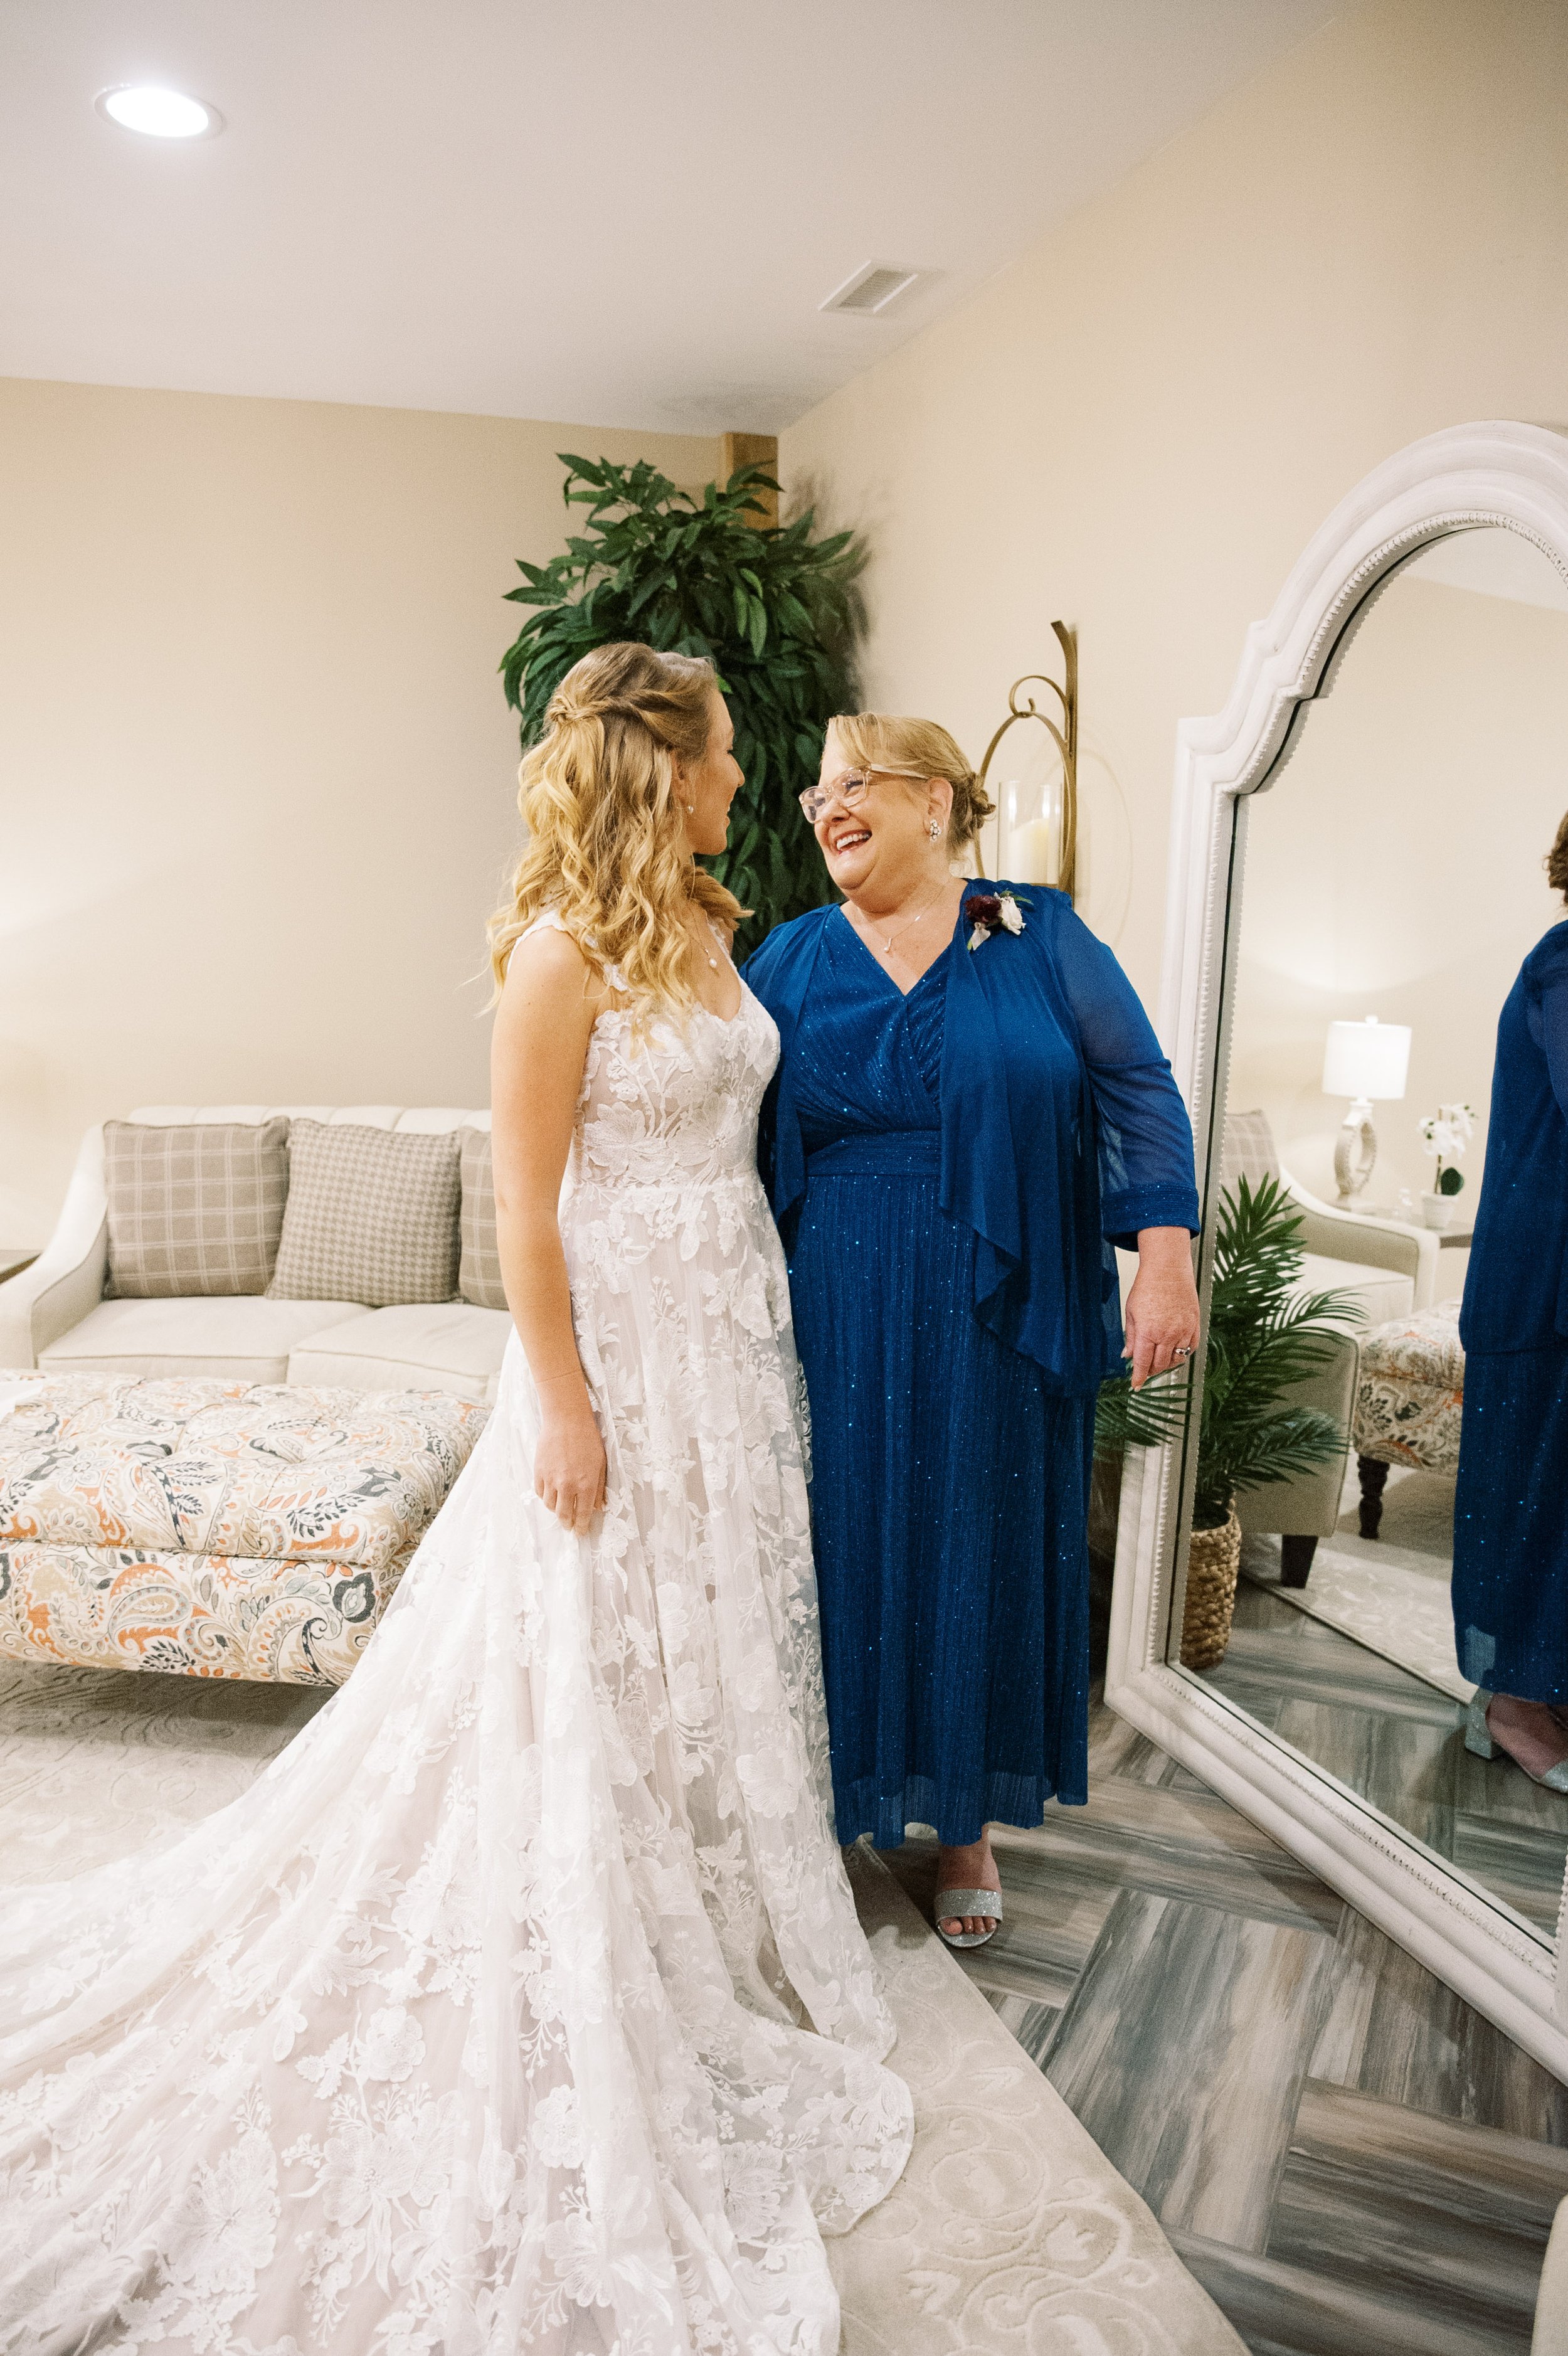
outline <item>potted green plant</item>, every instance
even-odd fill
[[[736,945],[741,957],[774,925],[831,897],[823,862],[795,798],[816,776],[827,721],[857,702],[852,652],[861,616],[855,583],[862,562],[848,532],[816,540],[810,509],[781,528],[758,526],[766,511],[759,493],[778,487],[762,469],[748,466],[697,496],[684,491],[645,462],[625,467],[562,453],[564,501],[588,509],[582,530],[547,564],[517,561],[525,583],[507,594],[532,609],[500,666],[507,698],[519,712],[524,749],[538,740],[553,689],[574,662],[597,646],[625,639],[713,660],[735,723],[735,754],[747,781],[733,808],[729,848],[707,863],[753,914]]]
[[[1223,1656],[1229,1642],[1241,1542],[1235,1499],[1246,1492],[1314,1470],[1345,1450],[1347,1434],[1331,1416],[1290,1402],[1292,1390],[1328,1361],[1335,1346],[1335,1330],[1360,1323],[1363,1312],[1352,1293],[1301,1291],[1303,1223],[1282,1183],[1269,1176],[1253,1184],[1243,1176],[1220,1196],[1206,1339],[1181,1660],[1189,1668],[1213,1667]],[[1187,1413],[1187,1375],[1174,1372],[1135,1392],[1126,1375],[1103,1386],[1096,1409],[1095,1455],[1118,1458],[1128,1446],[1159,1445],[1180,1433]]]

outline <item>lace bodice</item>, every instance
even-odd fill
[[[699,1005],[680,1027],[667,1020],[656,1020],[640,1032],[630,1011],[614,1008],[601,1014],[593,1027],[579,1103],[571,1167],[573,1186],[694,1191],[722,1183],[754,1184],[757,1112],[777,1061],[779,1037],[773,1019],[743,983],[741,1008],[729,1023]]]

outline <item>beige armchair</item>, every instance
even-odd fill
[[[1301,1279],[1302,1291],[1343,1290],[1351,1293],[1363,1312],[1364,1323],[1339,1327],[1332,1357],[1293,1393],[1293,1402],[1331,1416],[1345,1432],[1345,1449],[1316,1472],[1247,1493],[1236,1504],[1243,1532],[1281,1536],[1283,1583],[1305,1586],[1318,1539],[1332,1533],[1339,1520],[1356,1390],[1360,1333],[1431,1305],[1435,1294],[1440,1246],[1436,1235],[1398,1223],[1350,1212],[1316,1197],[1282,1167],[1265,1114],[1253,1111],[1230,1116],[1219,1183],[1223,1190],[1243,1174],[1254,1182],[1268,1174],[1283,1183],[1302,1215],[1306,1254]]]

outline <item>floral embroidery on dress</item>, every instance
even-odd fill
[[[569,1536],[532,1495],[538,1399],[514,1338],[491,1419],[350,1679],[240,1800],[152,1849],[69,1882],[0,1892],[0,2348],[272,2356],[834,2356],[839,2322],[820,2234],[845,2230],[897,2179],[912,2135],[908,2089],[879,2063],[892,2037],[834,1836],[795,1356],[782,1254],[753,1163],[756,1111],[778,1052],[773,1022],[747,991],[732,1024],[699,1011],[683,1029],[602,1014],[588,1055],[562,1221],[580,1348],[607,1445],[609,1505],[588,1540]]]

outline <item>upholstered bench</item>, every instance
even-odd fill
[[[1378,1535],[1389,1468],[1396,1463],[1446,1473],[1457,1468],[1463,1405],[1465,1356],[1458,1333],[1459,1300],[1454,1299],[1415,1314],[1381,1324],[1361,1336],[1352,1432],[1360,1482],[1360,1535],[1370,1539]]]
[[[484,1406],[436,1391],[373,1393],[186,1376],[130,1378],[82,1374],[0,1376],[0,1657],[320,1686],[340,1684],[355,1665],[415,1548],[470,1455],[487,1418]]]

